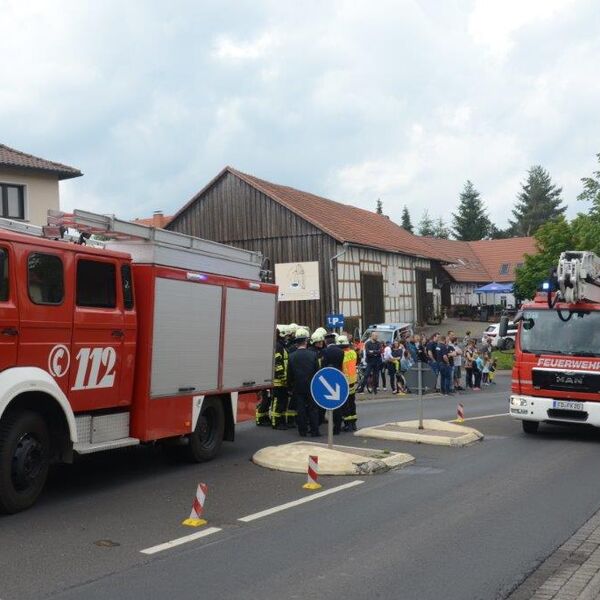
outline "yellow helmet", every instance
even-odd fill
[[[309,333],[307,329],[301,327],[297,327],[295,331],[295,336],[294,336],[296,340],[305,339],[309,338]]]
[[[310,339],[311,342],[314,343],[323,342],[324,340],[324,335],[317,329],[312,335]]]

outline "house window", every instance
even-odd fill
[[[500,275],[507,275],[509,272],[510,268],[510,264],[508,263],[502,263],[500,267]]]
[[[24,186],[0,183],[0,216],[4,218],[19,219],[25,219],[24,200]]]
[[[524,263],[522,262],[520,262],[516,264],[516,269],[521,269],[524,265]]]

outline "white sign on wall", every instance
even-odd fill
[[[319,282],[319,262],[314,262],[292,263],[283,263],[275,264],[275,282],[279,288],[278,297],[279,301],[316,300],[320,299]]]

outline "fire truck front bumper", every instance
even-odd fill
[[[544,422],[583,423],[600,428],[600,402],[575,401],[513,394],[510,398],[509,405],[510,415],[514,418],[521,420]]]

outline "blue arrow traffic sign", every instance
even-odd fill
[[[334,410],[344,405],[347,400],[349,393],[349,387],[345,375],[340,371],[332,367],[325,367],[317,372],[313,377],[311,384],[311,393],[317,405],[326,410]]]

